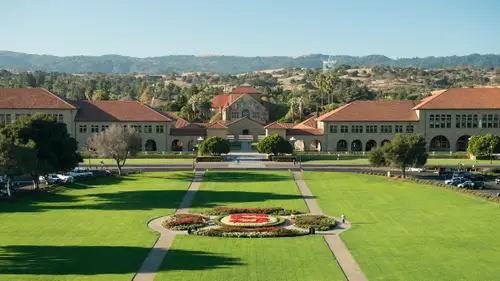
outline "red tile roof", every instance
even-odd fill
[[[76,109],[73,105],[66,101],[62,98],[42,88],[0,88],[0,108],[27,109]]]
[[[227,126],[224,124],[227,122],[220,120],[222,121],[217,121],[209,124],[207,127],[207,128],[214,129],[227,129]]]
[[[230,96],[231,95],[220,95],[213,97],[211,101],[212,105],[212,108],[224,108],[229,104]]]
[[[450,89],[444,90],[434,92],[431,96],[422,100],[414,109],[500,109],[500,88],[454,88]]]
[[[375,121],[419,121],[416,112],[412,109],[415,105],[415,102],[410,100],[391,100],[387,101],[355,101],[353,102],[338,108],[317,118],[320,121],[362,121],[366,122]]]
[[[78,121],[91,121],[104,122],[123,121],[144,122],[159,121],[163,122],[172,121],[168,116],[153,109],[135,100],[133,101],[70,101],[78,110],[75,120]]]
[[[324,134],[323,130],[322,129],[310,128],[293,128],[291,129],[287,129],[286,132],[287,136],[296,135],[315,135],[319,136]]]
[[[316,128],[316,113],[312,113],[310,114],[309,114],[307,119],[293,127],[294,128]]]
[[[249,85],[241,85],[241,86],[235,89],[230,93],[235,94],[260,94],[262,93],[253,87]]]
[[[173,112],[161,112],[165,115],[171,120],[174,121],[176,121],[175,128],[182,128],[187,127],[191,125],[191,123],[190,123],[184,119],[178,116]]]

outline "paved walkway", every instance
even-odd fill
[[[342,232],[351,228],[351,224],[349,222],[343,223],[336,217],[337,223],[337,228],[332,232],[323,236],[329,247],[333,253],[338,263],[349,281],[368,281],[368,280],[342,240],[339,235]],[[324,214],[309,188],[303,178],[303,172],[292,172],[295,182],[305,201],[311,214],[325,215]]]
[[[160,236],[144,261],[136,275],[134,276],[133,281],[153,281],[160,266],[175,238],[177,231],[172,231],[165,228],[161,225],[166,218],[166,216],[152,220],[148,224],[148,226],[155,231],[159,232]],[[188,213],[204,175],[204,171],[197,171],[184,197],[175,213]]]

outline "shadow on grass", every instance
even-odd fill
[[[251,172],[233,172],[220,171],[216,172],[206,172],[203,178],[203,182],[271,182],[292,180],[292,176],[286,176],[273,173]],[[138,177],[150,178],[165,179],[183,181],[187,181],[191,182],[193,179],[193,173],[192,172],[188,173],[177,173],[169,175],[143,174]]]
[[[0,274],[33,275],[83,275],[106,274],[119,274],[136,273],[150,249],[139,247],[111,246],[33,246],[23,245],[21,246],[9,246],[0,248]],[[241,261],[235,258],[216,255],[206,252],[177,250],[173,249],[168,251],[169,262],[166,270],[202,270],[223,267],[241,265]]]

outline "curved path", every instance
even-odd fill
[[[353,257],[344,243],[339,236],[341,232],[351,228],[351,224],[347,221],[343,223],[336,217],[338,227],[335,230],[326,232],[315,232],[319,234],[324,234],[324,238],[335,257],[346,277],[350,281],[368,281],[368,280]],[[320,215],[325,215],[307,185],[303,178],[303,172],[292,172],[295,182],[305,201],[309,209],[310,213]]]
[[[148,226],[155,231],[160,233],[160,236],[144,261],[136,275],[134,276],[133,281],[153,281],[159,268],[160,268],[162,262],[174,240],[175,236],[179,233],[185,233],[185,231],[174,231],[168,230],[160,224],[165,220],[167,216],[162,216],[164,217],[157,218],[149,222]],[[204,171],[195,171],[194,177],[184,197],[175,213],[188,213],[190,207],[200,186],[200,184],[203,179]]]

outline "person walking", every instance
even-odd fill
[[[342,214],[341,217],[342,223],[344,224],[346,220],[346,218],[344,214]]]

